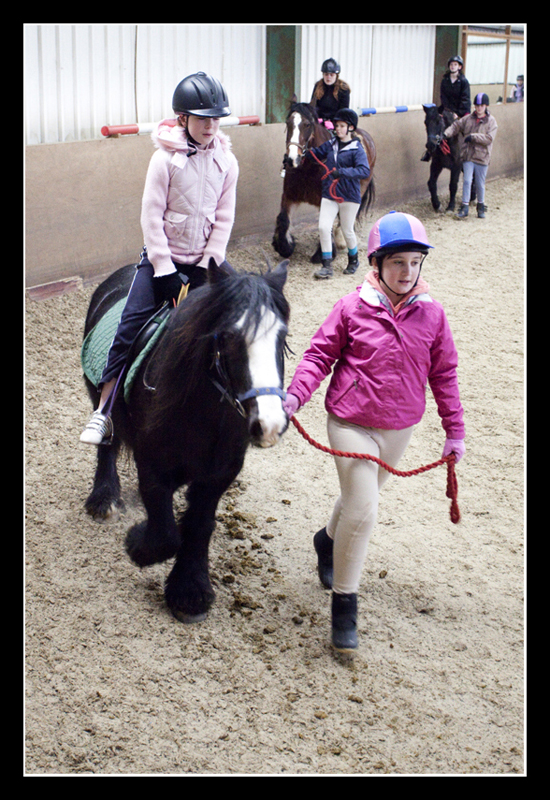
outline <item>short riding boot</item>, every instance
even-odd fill
[[[313,538],[313,543],[318,559],[318,572],[319,578],[323,586],[328,589],[332,589],[333,579],[333,541],[328,535],[325,527],[318,531]]]
[[[339,594],[332,592],[332,643],[336,650],[344,652],[356,649],[358,645],[357,632],[357,594]]]
[[[486,206],[482,203],[477,203],[477,217],[480,218],[485,218],[485,211],[487,210]]]
[[[359,266],[358,254],[357,253],[353,255],[348,254],[348,262],[347,267],[343,270],[344,274],[354,274],[357,270]]]
[[[465,218],[468,216],[469,208],[468,204],[463,203],[457,215],[458,218]]]
[[[113,426],[111,418],[96,410],[93,414],[86,427],[80,437],[80,441],[85,443],[97,445],[110,445],[113,438]]]
[[[329,259],[323,259],[321,268],[314,273],[314,277],[318,279],[327,279],[333,277],[332,261]]]

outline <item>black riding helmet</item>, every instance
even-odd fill
[[[321,68],[321,71],[323,74],[328,73],[334,73],[339,74],[341,70],[340,66],[334,58],[329,58],[324,61]]]
[[[174,92],[172,103],[173,112],[177,115],[192,115],[200,117],[225,117],[231,114],[226,93],[220,81],[203,72],[199,72],[188,76],[179,83]]]
[[[352,126],[355,131],[357,129],[358,121],[358,116],[354,110],[347,108],[343,108],[338,111],[333,118],[333,123],[336,123],[338,121],[342,121],[348,124],[348,126]]]

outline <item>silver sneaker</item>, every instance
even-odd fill
[[[113,434],[113,426],[111,418],[98,411],[95,411],[80,437],[80,441],[85,443],[97,445],[111,445]]]

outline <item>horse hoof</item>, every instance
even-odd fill
[[[148,542],[146,534],[147,528],[147,522],[142,522],[130,528],[127,534],[125,542],[126,551],[133,562],[141,568],[165,561],[173,557],[177,552],[179,544],[171,541],[155,542]]]
[[[120,511],[124,511],[125,507],[123,502],[120,498],[114,499],[104,497],[102,498],[94,498],[92,494],[85,502],[85,510],[93,519],[99,521],[108,519]]]
[[[173,616],[179,621],[185,624],[195,624],[203,621],[208,617],[206,612],[199,614],[194,615],[188,614],[178,611],[172,611]]]

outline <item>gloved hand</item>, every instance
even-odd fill
[[[467,135],[464,139],[465,144],[466,143],[469,143],[473,141],[473,137],[471,135]]]
[[[188,282],[188,277],[175,271],[166,275],[156,276],[153,279],[153,285],[155,305],[159,306],[166,301],[171,305],[174,305],[174,301],[177,301],[180,292],[183,285]]]
[[[458,463],[463,456],[465,452],[465,443],[463,439],[451,439],[446,439],[442,455],[442,459],[448,456],[453,452],[455,456],[455,463]]]
[[[289,418],[293,416],[295,412],[299,409],[300,405],[299,399],[293,394],[287,393],[286,398],[283,402],[283,409]]]

